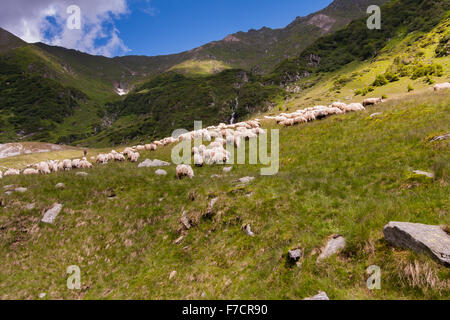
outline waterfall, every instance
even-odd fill
[[[232,116],[230,122],[230,124],[234,124],[235,120],[236,120],[235,117],[236,112],[235,114],[235,112],[237,109],[239,105],[239,101],[237,96],[235,100],[236,101],[236,105],[235,106],[233,110],[232,108],[233,113],[232,111]]]

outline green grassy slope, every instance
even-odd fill
[[[22,298],[35,299],[44,291],[49,299],[67,298],[102,299],[301,299],[323,290],[333,299],[449,299],[450,270],[424,256],[391,247],[383,240],[382,227],[391,220],[449,225],[449,141],[429,142],[430,137],[448,131],[449,93],[436,94],[427,90],[368,109],[364,112],[341,115],[280,131],[280,173],[270,177],[259,177],[259,166],[237,165],[230,174],[222,174],[222,167],[196,168],[194,180],[176,180],[174,165],[168,168],[168,177],[157,177],[152,169],[137,169],[137,165],[128,163],[96,166],[86,178],[76,177],[74,172],[34,177],[8,177],[0,180],[1,186],[13,184],[30,188],[25,194],[1,195],[0,220],[0,295],[2,299]],[[348,247],[338,255],[318,265],[314,253],[333,234],[341,234],[348,239]],[[382,269],[382,289],[373,292],[366,289],[366,268],[374,264]],[[81,269],[82,291],[71,291],[66,288],[66,267],[77,264]],[[39,223],[44,209],[55,202],[64,203],[64,208],[53,227]],[[306,254],[300,267],[287,265],[285,255],[287,250],[300,244]],[[180,219],[183,211],[193,220],[193,226],[179,246],[173,243],[179,236]],[[164,148],[141,156],[170,160],[170,149]],[[436,179],[425,179],[412,174],[410,170],[427,170],[436,172]],[[240,187],[233,181],[248,175],[257,177],[254,183]],[[207,203],[214,197],[219,197],[213,216],[206,216]],[[243,232],[242,226],[249,222],[257,236],[250,238]],[[56,191],[54,187],[59,181],[66,184],[66,190]],[[368,115],[380,111],[383,117],[372,119]],[[27,212],[25,205],[35,202],[36,208]],[[169,281],[171,271],[177,271],[176,276]],[[220,178],[210,179],[211,174],[221,174]],[[265,128],[279,128],[266,122]]]

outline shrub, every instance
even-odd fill
[[[407,90],[409,91],[407,92],[410,92],[414,90],[414,89],[411,84],[408,84]]]
[[[386,72],[384,76],[388,82],[392,82],[399,81],[399,76],[396,74],[392,72]]]
[[[384,75],[378,75],[375,80],[372,84],[372,86],[379,87],[383,86],[387,84],[388,84],[388,80],[386,79]]]

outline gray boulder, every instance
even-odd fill
[[[390,243],[396,246],[409,249],[419,253],[426,253],[445,266],[450,267],[450,236],[438,226],[401,222],[390,222],[384,229],[384,238]]]
[[[46,223],[53,224],[56,218],[61,211],[63,206],[61,205],[63,204],[54,204],[52,208],[46,211],[42,220],[40,220],[44,223]]]
[[[341,250],[345,248],[346,244],[346,239],[339,235],[338,235],[331,237],[331,238],[328,242],[325,247],[322,251],[318,258],[318,261],[324,260],[337,253]]]
[[[312,297],[305,298],[304,300],[330,300],[325,292],[319,292],[318,294]]]
[[[299,261],[303,254],[301,249],[299,248],[295,249],[293,249],[288,251],[288,256],[291,261],[295,262]]]
[[[138,168],[153,167],[158,167],[169,166],[170,164],[170,163],[155,159],[155,160],[146,159],[146,160],[139,164],[138,167]]]
[[[155,171],[155,174],[160,176],[164,176],[168,174],[167,173],[165,170],[159,169]]]
[[[425,176],[432,179],[436,176],[432,173],[419,170],[417,170],[412,172],[415,174]]]

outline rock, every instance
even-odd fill
[[[57,184],[56,184],[55,188],[59,190],[65,189],[65,184],[63,183],[59,183]]]
[[[437,136],[431,139],[432,142],[437,141],[442,141],[447,139],[450,138],[450,133],[446,133],[446,134],[439,136]]]
[[[412,172],[418,175],[422,175],[432,179],[436,176],[432,173],[427,172],[423,171],[417,170]]]
[[[450,236],[439,226],[428,225],[402,222],[390,222],[384,229],[384,238],[390,243],[396,246],[409,249],[421,253],[426,253],[444,265],[450,268]]]
[[[167,173],[165,170],[159,169],[155,171],[155,174],[160,176],[164,176],[168,174]]]
[[[19,187],[14,190],[14,191],[18,193],[24,193],[28,190],[27,188]]]
[[[217,178],[221,178],[221,175],[215,174],[210,176],[212,177],[210,178],[214,179]]]
[[[299,248],[295,249],[293,249],[288,251],[288,255],[289,259],[293,262],[295,262],[299,261],[303,254],[301,249]]]
[[[372,118],[374,118],[380,115],[382,115],[382,113],[374,113],[369,116]]]
[[[256,235],[252,232],[250,224],[247,224],[244,229],[247,235],[251,237],[253,237]]]
[[[35,207],[35,203],[31,203],[31,204],[26,205],[25,209],[28,210],[33,210]]]
[[[182,218],[180,220],[182,224],[185,228],[187,230],[188,230],[192,227],[188,218],[187,217],[185,212],[183,212]]]
[[[42,299],[46,297],[46,293],[40,293],[39,296],[40,299]]]
[[[179,238],[174,241],[174,243],[178,245],[184,240],[184,236],[180,236]]]
[[[209,217],[213,215],[214,213],[214,206],[218,200],[220,198],[215,198],[211,200],[208,205],[207,210],[205,214],[205,216]]]
[[[5,193],[6,195],[10,195],[14,192],[10,191],[6,191]]]
[[[7,190],[5,189],[10,189],[14,187],[14,185],[7,185],[2,188],[4,189]]]
[[[255,179],[254,177],[244,177],[238,180],[238,181],[245,184],[249,183]]]
[[[157,167],[168,166],[171,164],[160,160],[155,159],[155,160],[146,159],[146,160],[139,164],[138,167],[138,168],[151,167]]]
[[[172,271],[169,276],[169,280],[171,280],[176,276],[177,272],[178,271]]]
[[[304,300],[330,300],[325,292],[319,292],[318,294],[312,297],[305,298]]]
[[[88,175],[88,173],[84,172],[79,172],[75,174],[77,175],[75,176],[87,177]]]
[[[44,223],[54,224],[53,223],[56,218],[61,211],[63,206],[60,204],[54,204],[52,208],[46,211],[42,220],[40,220]]]
[[[325,247],[322,251],[317,260],[320,261],[328,258],[333,255],[337,253],[341,250],[345,248],[346,244],[346,240],[343,236],[335,235],[337,236],[332,236],[330,240],[328,242]]]
[[[225,167],[224,169],[223,167],[223,172],[227,173],[232,172],[230,171],[234,168],[232,167]]]

